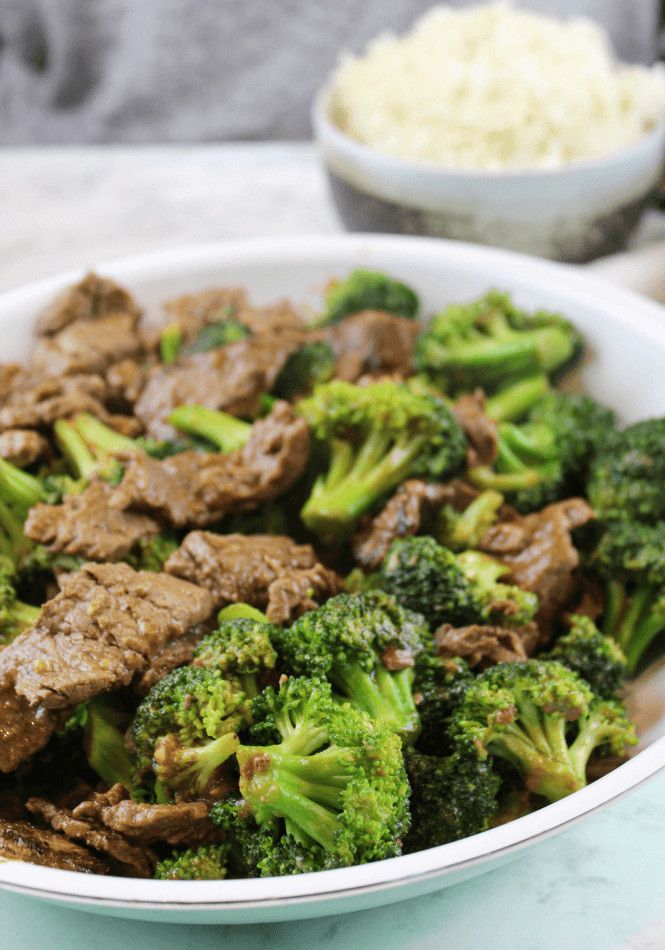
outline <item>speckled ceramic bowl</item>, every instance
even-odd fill
[[[300,305],[320,306],[322,291],[331,277],[342,276],[357,267],[380,269],[410,284],[418,293],[425,316],[450,302],[471,300],[496,286],[512,294],[517,305],[532,310],[541,307],[565,313],[586,337],[590,354],[580,371],[583,384],[598,399],[616,408],[626,422],[650,415],[665,415],[665,308],[573,267],[495,249],[431,239],[378,235],[343,235],[326,238],[309,236],[163,250],[95,266],[95,270],[126,285],[150,316],[166,298],[220,284],[246,285],[251,300],[261,305],[287,296]],[[0,888],[70,907],[108,915],[166,922],[220,924],[281,921],[357,911],[419,896],[457,883],[518,858],[521,852],[619,800],[665,768],[665,658],[630,687],[630,707],[642,741],[629,761],[581,790],[520,819],[443,846],[361,866],[285,877],[194,882],[146,880],[78,873],[12,861],[0,863]],[[56,292],[84,276],[79,271],[0,295],[0,327],[3,361],[21,360],[29,350],[33,320]]]
[[[352,139],[335,123],[336,100],[333,81],[316,98],[312,113],[314,135],[326,169],[335,205],[347,230],[423,235],[470,241],[524,252],[559,261],[582,262],[621,250],[637,225],[646,204],[662,174],[665,151],[665,120],[633,145],[603,158],[551,170],[517,171],[466,171],[407,161],[383,154]]]

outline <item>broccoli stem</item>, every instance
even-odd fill
[[[406,435],[396,440],[392,436],[383,434],[377,426],[370,434],[354,457],[351,446],[345,442],[333,442],[331,461],[327,476],[320,478],[315,482],[312,492],[301,513],[302,520],[308,528],[319,534],[342,535],[353,527],[357,521],[378,499],[398,486],[409,469],[412,459],[416,458],[422,447],[422,437],[410,438]]]
[[[18,516],[25,520],[28,510],[41,501],[45,501],[45,494],[40,480],[34,476],[20,469],[3,459],[0,459],[0,493],[7,504],[17,511]]]
[[[91,480],[98,472],[99,466],[98,461],[90,451],[81,436],[69,422],[61,419],[56,421],[53,428],[56,441],[71,470],[76,477]]]
[[[536,486],[540,482],[541,476],[535,468],[529,468],[518,471],[503,472],[499,473],[494,471],[488,466],[477,466],[468,470],[467,479],[476,487],[482,489],[491,489],[505,493]]]
[[[141,451],[134,440],[117,432],[89,413],[81,413],[74,419],[74,427],[86,444],[110,456],[120,454],[134,453]]]
[[[110,786],[120,782],[130,793],[135,787],[131,760],[125,745],[124,730],[120,728],[118,714],[114,709],[104,706],[103,701],[93,701],[88,704],[86,733],[84,739],[84,747],[88,761],[92,769]]]
[[[413,697],[412,688],[414,674],[411,668],[391,672],[380,662],[372,674],[365,671],[356,663],[342,664],[337,663],[330,670],[330,679],[353,703],[369,715],[372,719],[384,721],[405,740],[414,742],[420,730],[420,717]]]
[[[586,783],[584,774],[579,775],[567,752],[565,741],[565,719],[561,717],[550,725],[545,736],[541,727],[525,729],[511,723],[487,744],[487,751],[506,759],[522,774],[527,789],[551,802],[556,801],[583,787]]]
[[[175,321],[165,326],[160,336],[160,352],[162,363],[169,364],[175,360],[179,354],[181,349],[183,338],[181,328],[177,321]]]
[[[15,567],[33,548],[33,542],[28,539],[23,532],[24,516],[19,517],[0,497],[0,553],[9,559]]]
[[[215,410],[199,405],[182,405],[173,410],[167,418],[167,422],[176,428],[188,433],[206,439],[211,442],[223,452],[231,452],[244,446],[248,439],[251,431],[251,424],[219,410]]]
[[[176,737],[172,736],[163,737],[157,741],[154,751],[154,770],[158,781],[163,789],[182,788],[203,795],[217,770],[238,748],[239,738],[235,733],[229,732],[201,746],[187,747],[182,745]]]
[[[497,422],[510,421],[516,421],[525,415],[551,388],[548,377],[544,374],[536,374],[525,379],[521,379],[487,398],[484,409],[485,414]]]
[[[222,608],[217,615],[217,619],[220,624],[226,621],[240,619],[248,619],[257,621],[263,623],[269,623],[268,617],[257,608],[245,603],[233,603]]]

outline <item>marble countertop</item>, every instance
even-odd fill
[[[301,922],[245,926],[186,926],[114,919],[66,909],[0,891],[0,948],[67,950],[158,950],[173,946],[196,950],[223,947],[227,950],[310,950],[352,950],[357,947],[387,950],[486,950],[664,950],[665,940],[665,774],[621,801],[518,857],[501,868],[421,898],[368,911]],[[309,145],[288,143],[266,146],[243,145],[170,148],[0,149],[0,291],[71,269],[94,268],[99,262],[141,251],[230,238],[340,232],[341,227],[328,196],[326,180]],[[647,216],[634,244],[665,236],[661,217]]]

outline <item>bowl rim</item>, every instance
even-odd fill
[[[390,155],[351,137],[333,120],[330,113],[335,93],[335,71],[313,97],[310,112],[310,117],[315,137],[324,150],[329,149],[354,165],[366,168],[373,165],[379,173],[390,174],[407,179],[419,179],[423,182],[438,182],[460,180],[480,182],[527,180],[538,181],[597,174],[631,164],[637,159],[645,160],[653,153],[659,157],[661,166],[665,164],[665,108],[655,125],[634,141],[603,156],[575,161],[551,168],[529,168],[481,169],[444,166],[430,162],[413,160]]]
[[[416,853],[354,867],[286,877],[197,882],[186,881],[172,882],[84,874],[14,861],[0,862],[0,887],[27,895],[110,911],[184,910],[195,916],[211,910],[219,911],[221,921],[234,923],[233,913],[248,913],[241,922],[269,919],[277,909],[290,908],[296,916],[310,916],[313,907],[329,905],[331,913],[355,908],[333,902],[374,894],[388,895],[404,885],[430,881],[429,889],[445,886],[445,877],[512,853],[562,831],[631,793],[665,770],[665,736],[659,737],[612,772],[564,799],[514,821],[464,839]],[[94,270],[140,288],[174,273],[185,276],[190,268],[254,263],[292,265],[303,263],[338,267],[376,255],[432,266],[444,259],[449,266],[483,267],[489,272],[517,273],[519,285],[561,292],[573,302],[589,301],[658,345],[665,352],[665,309],[658,304],[580,268],[505,250],[426,237],[364,234],[255,239],[201,244],[136,254],[96,264]],[[0,324],[11,322],[12,315],[43,300],[84,275],[77,269],[0,294]]]

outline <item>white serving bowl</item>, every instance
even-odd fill
[[[334,78],[316,97],[312,112],[313,133],[329,179],[333,200],[345,227],[351,231],[425,235],[480,243],[524,252],[559,261],[582,262],[623,249],[662,175],[665,152],[665,119],[633,144],[602,158],[572,164],[555,169],[490,171],[450,169],[393,157],[358,142],[343,131],[335,121],[336,101]]]
[[[558,309],[572,320],[588,340],[589,354],[580,375],[594,396],[618,409],[625,421],[665,413],[665,308],[571,267],[503,251],[424,238],[367,236],[313,237],[199,246],[153,253],[99,265],[96,270],[126,285],[150,313],[167,297],[217,284],[245,284],[253,301],[262,304],[287,296],[296,302],[316,304],[327,281],[360,266],[383,270],[415,287],[426,314],[450,302],[469,300],[494,287],[511,292],[518,307]],[[478,835],[429,850],[358,867],[280,878],[202,882],[155,881],[89,875],[14,862],[0,863],[0,887],[45,900],[99,913],[161,921],[197,923],[249,923],[312,917],[359,910],[429,893],[489,870],[623,797],[665,768],[665,666],[659,666],[632,686],[631,701],[642,737],[637,754],[619,768],[585,788],[530,815]],[[3,361],[20,358],[28,352],[31,324],[38,311],[63,287],[81,278],[82,273],[70,273],[0,296],[0,330],[4,340]]]

